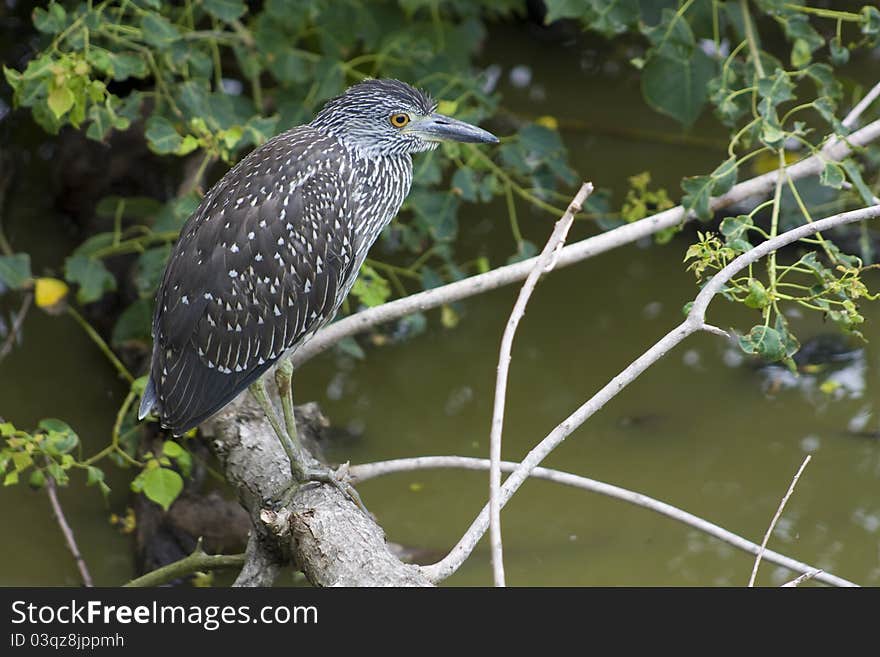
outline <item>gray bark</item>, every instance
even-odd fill
[[[289,463],[277,437],[249,393],[245,393],[202,427],[205,433],[211,435],[214,449],[224,466],[227,480],[237,491],[254,524],[254,529],[248,547],[248,561],[235,583],[240,586],[269,586],[285,561],[294,563],[314,586],[432,586],[419,567],[402,563],[387,544],[382,528],[335,486],[310,484],[300,488],[285,508],[271,509],[270,501],[281,493],[289,483]],[[297,422],[305,446],[314,445],[317,435],[326,422],[315,404],[298,407]]]

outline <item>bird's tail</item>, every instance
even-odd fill
[[[151,411],[158,401],[156,389],[151,375],[148,379],[142,398],[138,413],[138,419],[143,420]]]

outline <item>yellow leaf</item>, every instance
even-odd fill
[[[44,309],[48,309],[53,307],[60,303],[67,295],[69,290],[68,285],[63,281],[53,278],[37,278],[35,285],[35,301],[37,306]]]
[[[459,321],[459,316],[451,306],[447,305],[443,305],[441,309],[441,322],[444,327],[450,329],[456,327]]]
[[[439,102],[438,107],[438,112],[442,114],[449,115],[454,115],[456,111],[458,103],[455,101],[444,100]]]
[[[536,124],[552,130],[558,130],[558,120],[552,116],[547,115],[539,117],[535,120]]]
[[[48,94],[47,103],[49,108],[58,120],[73,107],[75,100],[74,94],[69,88],[61,86],[57,86]]]
[[[755,157],[752,166],[752,170],[758,175],[777,170],[779,166],[779,160],[776,152],[765,151]],[[790,164],[800,159],[802,154],[792,151],[786,151],[785,156],[786,164]]]

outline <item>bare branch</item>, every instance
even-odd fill
[[[66,544],[69,550],[74,558],[82,580],[85,587],[93,587],[94,585],[86,563],[79,549],[73,532],[66,519],[63,509],[57,496],[57,490],[55,482],[51,475],[45,477],[46,485],[46,491],[48,496],[57,522],[64,536]]]
[[[643,494],[610,484],[569,473],[537,466],[528,476],[542,479],[596,493],[647,509],[686,525],[755,556],[762,549],[759,545],[708,521],[669,504]],[[490,460],[456,456],[430,456],[424,457],[406,458],[351,466],[350,473],[357,483],[388,474],[427,469],[441,469],[450,468],[483,471],[490,469]],[[806,573],[829,585],[851,587],[857,584],[771,550],[764,550],[764,560],[777,564],[795,572]],[[519,463],[503,461],[500,468],[505,472],[512,472],[518,467]]]
[[[0,346],[0,361],[8,355],[20,333],[21,327],[29,309],[33,298],[33,293],[27,293],[24,298],[22,305],[19,310],[14,319],[8,335],[2,346]]]
[[[802,583],[811,579],[816,578],[824,571],[817,569],[809,572],[805,572],[796,578],[781,585],[781,587],[797,587]]]
[[[861,115],[870,104],[880,96],[880,82],[878,82],[857,104],[842,121],[842,124],[848,128],[852,128],[855,124]]]
[[[687,337],[705,327],[705,312],[712,299],[736,273],[769,253],[809,235],[841,225],[880,217],[880,205],[828,217],[793,229],[764,242],[736,258],[709,280],[697,296],[686,319],[665,335],[562,422],[528,453],[522,462],[505,481],[501,491],[502,507],[523,483],[534,468],[576,429],[652,365]],[[488,504],[483,509],[450,553],[441,561],[423,569],[433,582],[441,581],[456,571],[467,558],[488,528]]]
[[[413,313],[423,311],[502,287],[525,279],[534,266],[536,257],[513,264],[497,268],[489,272],[415,294],[350,315],[324,328],[291,355],[291,362],[297,367],[334,345],[342,339]],[[567,246],[559,252],[557,267],[565,267],[691,220],[681,205]],[[828,160],[842,160],[851,153],[853,148],[866,145],[880,137],[880,120],[876,120],[848,136],[846,140],[827,144],[820,153],[790,165],[785,170],[793,180],[819,174]],[[710,208],[716,211],[755,196],[765,196],[774,188],[780,172],[776,170],[737,184],[725,194],[711,199]]]
[[[770,537],[781,515],[788,500],[792,494],[797,483],[803,471],[811,459],[811,455],[808,454],[796,473],[771,522],[765,534],[759,551],[756,557],[748,584],[748,587],[753,587],[761,560]]]
[[[250,514],[255,529],[266,542],[259,559],[276,572],[282,565],[292,563],[316,586],[431,586],[417,566],[402,563],[386,543],[384,533],[373,518],[362,512],[347,496],[331,485],[307,485],[300,488],[286,507],[271,511],[264,507],[289,485],[289,463],[280,442],[252,396],[241,395],[202,427],[212,438],[213,449],[223,464],[228,483],[236,488],[243,504]],[[297,407],[298,436],[308,445],[317,442],[318,427],[327,421],[316,410]],[[264,585],[270,579],[256,573],[249,575],[243,572],[235,583],[244,586]],[[250,542],[245,568],[259,568],[259,562],[249,563],[256,547]]]
[[[205,553],[202,547],[202,541],[200,537],[193,552],[184,558],[156,569],[126,583],[124,587],[151,587],[158,586],[182,577],[201,571],[235,567],[241,567],[245,562],[245,554],[227,555],[213,555]]]
[[[490,537],[494,583],[498,586],[504,586],[503,550],[501,534],[499,493],[501,448],[508,375],[513,342],[519,323],[523,316],[530,297],[541,275],[552,269],[558,257],[559,249],[564,242],[576,214],[580,212],[583,204],[593,191],[593,184],[585,181],[565,212],[557,222],[544,248],[535,261],[534,265],[521,289],[517,300],[512,310],[502,337],[497,369],[493,414],[490,437],[490,459],[492,464],[490,468]]]

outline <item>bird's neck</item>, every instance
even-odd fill
[[[410,189],[413,171],[411,156],[407,153],[395,155],[387,155],[376,157],[354,157],[354,173],[353,180],[355,213],[358,224],[356,232],[359,239],[371,245],[399,210]]]

